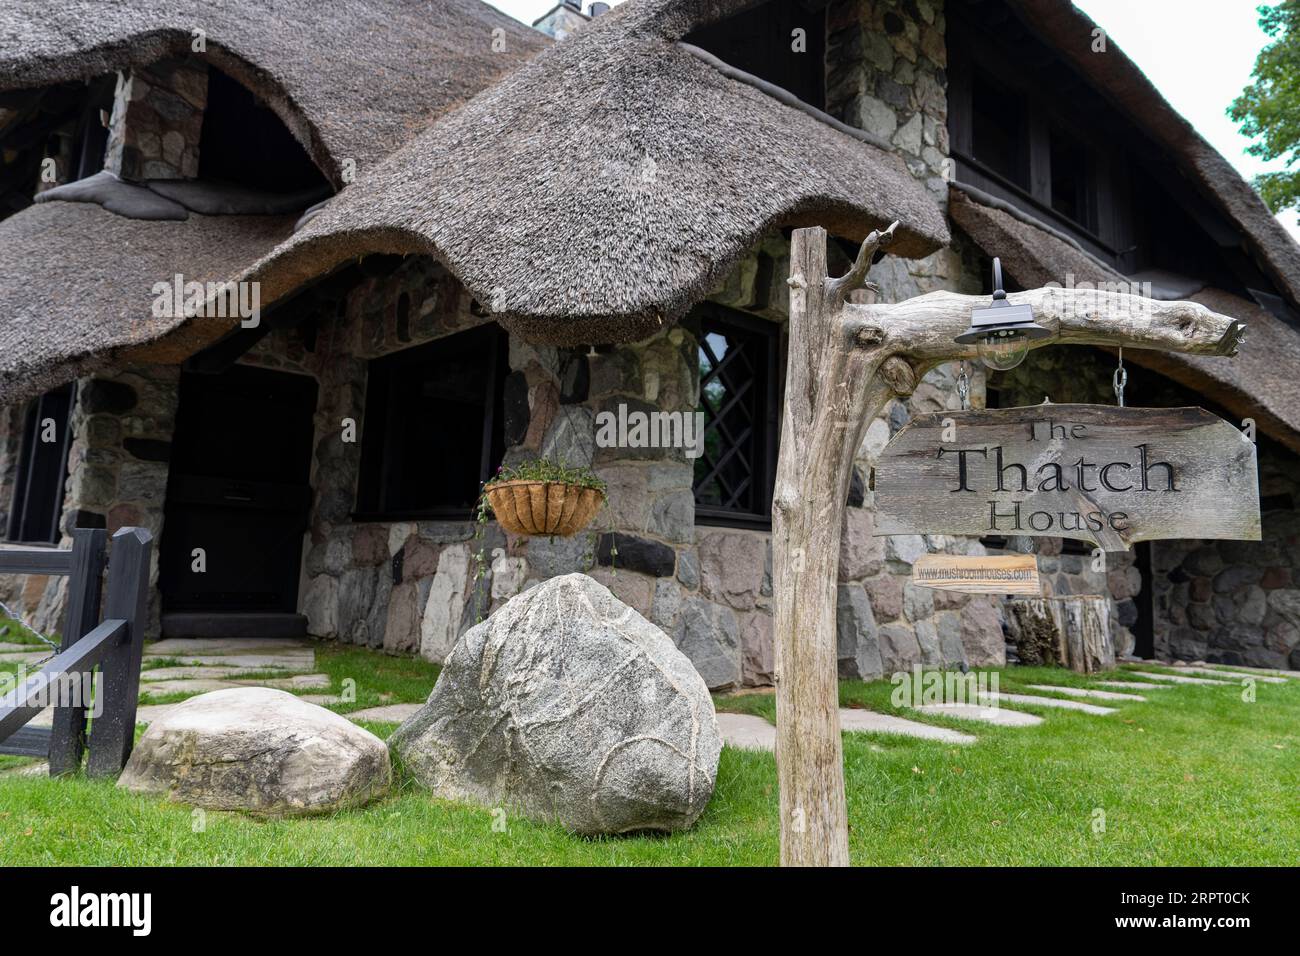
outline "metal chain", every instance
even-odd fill
[[[968,363],[963,361],[960,366],[960,370],[957,382],[957,389],[962,411],[970,409],[970,377],[968,369]]]
[[[1113,387],[1119,407],[1125,407],[1125,402],[1124,393],[1128,377],[1127,371],[1123,364],[1123,350],[1121,346],[1118,351],[1118,366],[1113,375]]]
[[[40,641],[56,652],[60,650],[60,645],[42,634],[14,613],[2,602],[0,602],[0,613],[12,619],[28,631]],[[49,657],[38,663],[44,663],[54,656]]]

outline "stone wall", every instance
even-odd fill
[[[463,629],[535,581],[577,570],[587,571],[675,637],[715,687],[739,685],[747,665],[754,681],[770,672],[770,637],[762,648],[763,622],[757,620],[767,544],[766,535],[732,531],[696,540],[691,466],[681,450],[596,448],[595,415],[623,404],[638,410],[694,411],[698,389],[695,339],[687,328],[673,327],[642,343],[596,350],[539,348],[512,338],[505,395],[506,464],[541,456],[594,468],[609,484],[609,504],[589,531],[569,539],[516,539],[489,523],[480,539],[472,522],[393,521],[355,522],[351,519],[362,444],[342,441],[344,420],[363,424],[367,360],[473,327],[484,321],[460,284],[431,260],[410,258],[389,277],[363,280],[334,303],[312,300],[316,314],[295,316],[294,328],[272,333],[244,361],[313,375],[321,381],[312,482],[316,493],[304,570],[303,607],[312,634],[440,661]],[[743,567],[755,581],[741,584],[731,569]],[[742,638],[748,638],[751,664],[742,662]],[[316,338],[310,351],[302,340],[308,327]],[[479,554],[484,574],[475,581]],[[606,537],[617,547],[600,547]]]
[[[59,548],[70,548],[74,528],[106,528],[111,534],[123,526],[145,527],[155,535],[151,577],[149,637],[157,637],[160,607],[157,589],[159,544],[162,529],[170,447],[175,421],[179,369],[160,365],[79,380],[70,417],[71,434]],[[0,598],[38,630],[48,633],[60,627],[66,601],[66,577],[25,576],[0,576]],[[0,475],[4,474],[17,453],[16,444],[0,443]],[[7,508],[13,493],[13,484],[0,481],[0,494]],[[11,409],[7,417],[17,421]]]
[[[197,178],[199,167],[199,146],[207,98],[208,76],[206,64],[189,59],[169,59],[119,74],[110,121],[104,168],[123,179],[129,180]]]
[[[1268,440],[1259,441],[1262,541],[1154,541],[1152,563],[1155,606],[1154,644],[1157,655],[1184,660],[1198,660],[1266,667],[1300,669],[1300,511],[1300,457]]]
[[[922,180],[938,202],[946,205],[949,143],[947,129],[947,94],[945,23],[942,0],[835,0],[828,6],[826,67],[827,113],[890,142],[900,152],[913,175]]]

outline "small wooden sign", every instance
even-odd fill
[[[961,556],[938,554],[926,554],[913,563],[912,581],[916,585],[936,589],[971,593],[1040,595],[1041,591],[1036,557],[1032,555],[982,556]]]
[[[934,413],[918,417],[902,429],[885,448],[875,470],[876,535],[917,534],[1054,536],[1090,541],[1108,551],[1128,550],[1134,542],[1158,539],[1260,539],[1256,448],[1241,430],[1200,408],[1149,409],[1088,405],[1045,405],[1023,408]]]

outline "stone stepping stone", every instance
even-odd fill
[[[286,690],[319,689],[330,686],[330,676],[323,674],[307,674],[281,678],[264,678],[237,680],[227,680],[207,678],[153,681],[141,687],[141,696],[159,696],[178,693],[206,693],[211,691],[229,689],[242,686],[258,686]]]
[[[754,715],[727,713],[717,713],[716,716],[719,733],[725,745],[740,749],[774,752],[776,740],[776,728],[764,718]]]
[[[1043,722],[1042,717],[1014,710],[970,704],[946,703],[925,705],[915,708],[919,712],[984,722],[1000,726],[1015,727],[1035,726]]]
[[[235,638],[172,638],[158,641],[147,645],[144,651],[145,657],[184,657],[196,655],[217,655],[282,654],[299,650],[314,652],[313,643],[309,640],[294,638],[239,639]]]
[[[400,723],[404,721],[423,707],[424,703],[401,703],[369,708],[342,715],[353,721],[361,720],[379,722],[391,722]]]
[[[1182,676],[1140,671],[1130,671],[1136,676],[1148,679],[1179,684],[1208,685],[1233,686],[1233,681],[1217,680],[1206,678]]]
[[[1035,695],[1028,695],[998,692],[981,695],[982,699],[990,699],[1001,701],[1070,710],[1101,716],[1111,714],[1116,712],[1115,708],[1106,707],[1073,700],[1066,700]]]
[[[38,762],[10,768],[0,772],[0,776],[17,777],[28,777],[49,776],[49,766],[47,761],[38,761]]]
[[[164,705],[141,705],[137,707],[136,724],[148,725],[169,711],[177,705],[173,704],[166,704]]]
[[[153,696],[161,696],[184,693],[191,694],[196,694],[235,688],[242,685],[229,681],[210,679],[196,679],[194,680],[168,680],[153,682],[142,686],[140,692],[141,699]]]
[[[321,706],[326,706],[341,703],[342,699],[340,695],[324,694],[305,694],[299,696],[301,700]]]
[[[1242,665],[1205,664],[1203,665],[1218,672],[1233,674],[1244,672],[1252,674],[1259,674],[1290,679],[1300,679],[1300,671],[1280,669],[1265,668]]]
[[[282,678],[247,679],[233,680],[234,684],[238,685],[267,687],[285,690],[316,689],[329,688],[331,680],[328,674],[300,674]]]
[[[1286,684],[1290,682],[1284,677],[1261,674],[1233,674],[1233,672],[1206,666],[1174,665],[1180,672],[1184,671],[1195,674],[1223,678],[1233,676],[1239,679],[1250,678],[1262,683],[1279,684]]]
[[[1120,680],[1104,680],[1095,682],[1101,686],[1140,690],[1157,690],[1170,689],[1170,685],[1166,684],[1155,684],[1147,682],[1119,681]]]
[[[229,668],[239,668],[259,670],[311,671],[315,666],[314,654],[309,652],[304,654],[286,655],[192,655],[178,654],[158,655],[158,657],[174,660],[185,666],[223,666]]]
[[[33,650],[34,645],[30,644],[24,644],[0,642],[0,653],[21,652],[28,652]]]
[[[55,652],[51,649],[30,651],[14,652],[0,654],[0,663],[10,663],[14,664],[29,663],[40,661],[52,656]]]
[[[962,745],[975,743],[979,739],[972,735],[895,716],[856,708],[841,708],[839,712],[842,732],[851,733],[865,732],[884,733]],[[716,717],[720,735],[726,745],[740,749],[775,751],[776,727],[764,718],[754,715],[727,713],[718,713]]]
[[[841,728],[843,732],[868,732],[901,735],[920,739],[935,740],[957,744],[971,744],[977,741],[977,737],[948,728],[931,725],[895,716],[857,708],[841,708],[839,712]]]
[[[248,673],[248,668],[207,666],[195,666],[193,667],[165,667],[142,671],[141,680],[145,682],[204,679],[226,679],[236,677]]]
[[[1059,693],[1070,697],[1085,697],[1110,700],[1146,701],[1145,697],[1136,694],[1072,687],[1049,685],[1027,685],[1032,689]]]

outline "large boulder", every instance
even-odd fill
[[[393,734],[388,744],[415,777],[440,797],[513,809],[537,820],[557,821],[575,833],[592,834],[653,830],[669,831],[689,827],[703,811],[713,791],[721,745],[712,702],[704,682],[691,663],[660,630],[587,575],[575,573],[548,580],[510,599],[485,621],[466,631],[455,645],[426,704]]]
[[[217,691],[193,697],[169,709],[151,725],[136,746],[117,785],[138,792],[163,794],[172,800],[215,810],[237,810],[266,815],[292,815],[327,812],[361,805],[387,793],[391,782],[390,758],[383,741],[339,715],[283,691],[261,686]]]

